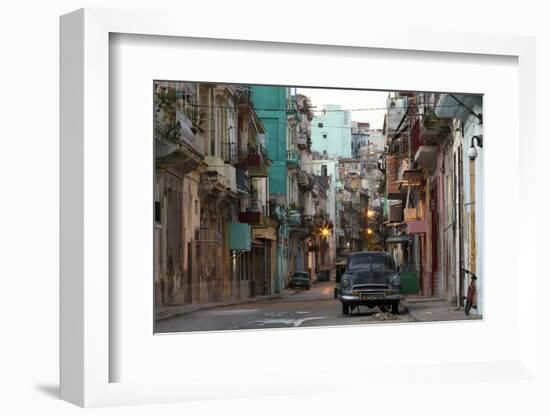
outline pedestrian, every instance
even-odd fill
[[[466,316],[469,316],[470,309],[473,307],[473,308],[477,309],[477,305],[475,305],[476,293],[476,283],[477,277],[473,274],[472,273],[471,277],[467,292],[465,308],[465,312]]]

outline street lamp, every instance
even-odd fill
[[[468,155],[469,159],[473,161],[477,158],[478,154],[478,152],[475,146],[474,145],[474,138],[477,142],[478,147],[482,148],[483,146],[483,135],[478,135],[480,136],[473,136],[471,140],[471,145],[468,150]]]

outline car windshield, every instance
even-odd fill
[[[295,278],[307,278],[310,276],[307,273],[295,272],[293,276]]]
[[[359,268],[370,267],[378,268],[380,267],[384,267],[387,269],[394,270],[395,268],[394,262],[392,257],[387,255],[381,254],[366,254],[364,255],[355,256],[349,260],[349,269],[351,270]]]

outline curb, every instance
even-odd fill
[[[419,322],[418,318],[413,314],[411,312],[409,308],[407,303],[403,302],[401,302],[402,305],[405,312],[411,317],[413,322]]]
[[[155,319],[155,322],[159,322],[179,316],[181,316],[200,311],[205,310],[218,308],[222,307],[231,306],[242,304],[254,303],[264,301],[280,298],[280,294],[275,294],[277,295],[272,295],[265,298],[259,299],[252,298],[242,301],[237,301],[231,302],[221,303],[214,305],[206,305],[202,307],[197,307],[196,309],[185,311],[174,312]]]

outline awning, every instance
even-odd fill
[[[271,227],[259,228],[254,227],[252,230],[254,240],[255,239],[260,239],[277,240],[275,228]]]
[[[409,241],[409,236],[405,235],[403,236],[392,236],[387,238],[386,240],[386,244],[393,244],[408,243]]]

